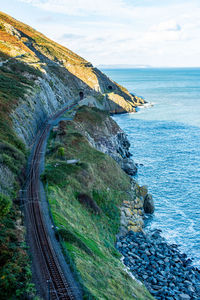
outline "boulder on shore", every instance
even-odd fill
[[[154,211],[155,210],[153,198],[151,194],[147,194],[144,199],[144,207],[143,205],[144,209],[144,212],[150,214],[152,214]]]

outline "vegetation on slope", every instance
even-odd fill
[[[24,171],[27,155],[27,151],[24,144],[17,136],[13,129],[10,113],[14,107],[17,107],[18,99],[24,97],[25,93],[32,88],[35,78],[41,73],[27,65],[13,59],[4,64],[0,69],[0,174],[0,240],[1,244],[0,249],[0,299],[7,299],[15,298],[22,299],[33,293],[33,286],[31,283],[31,277],[30,262],[27,254],[23,227],[17,225],[22,221],[18,205],[14,204],[18,198],[18,192],[24,179]],[[28,80],[26,76],[27,72],[31,75]]]
[[[131,186],[129,177],[123,172],[115,161],[110,157],[98,151],[91,146],[88,141],[79,131],[76,122],[72,121],[61,122],[58,130],[52,132],[48,143],[45,172],[42,176],[43,180],[46,184],[46,188],[53,218],[59,234],[61,238],[62,246],[68,251],[74,269],[79,280],[84,288],[85,295],[85,299],[152,299],[147,290],[130,277],[124,270],[120,260],[120,256],[114,247],[115,243],[115,237],[118,232],[120,223],[120,206],[123,200],[129,199],[129,193]],[[93,122],[102,122],[102,114],[93,109],[89,115],[89,109],[86,109],[85,122],[89,119]],[[80,161],[76,164],[68,164],[66,160],[75,159]]]
[[[34,295],[35,293],[34,285],[31,283],[32,275],[30,267],[30,263],[29,258],[27,254],[27,248],[24,242],[24,227],[20,225],[21,221],[21,216],[17,208],[13,204],[11,208],[11,203],[8,199],[9,203],[9,213],[4,208],[5,215],[3,218],[1,214],[0,230],[1,234],[0,235],[0,267],[0,297],[2,300],[13,299],[25,299]],[[2,197],[6,198],[0,194],[1,205],[2,207]]]

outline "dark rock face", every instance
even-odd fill
[[[144,211],[145,213],[152,214],[154,211],[155,210],[154,203],[153,199],[151,194],[147,194],[144,199],[144,207],[143,205]]]
[[[128,140],[127,135],[123,132],[119,132],[116,137],[116,138],[118,142],[117,145],[118,143],[118,148],[116,149],[118,153],[123,157],[121,158],[127,158],[131,156],[131,153],[129,151],[130,146],[130,142]]]
[[[120,163],[121,167],[127,174],[132,176],[136,174],[137,172],[137,168],[133,160],[129,158],[124,158]]]
[[[200,300],[200,270],[192,266],[192,260],[187,258],[186,254],[180,252],[177,245],[170,245],[166,243],[165,239],[160,236],[160,230],[156,230],[147,234],[142,232],[136,233],[131,231],[125,236],[119,237],[117,242],[116,247],[122,254],[124,257],[123,262],[128,267],[135,277],[144,282],[145,285],[150,292],[156,299],[165,300]]]
[[[131,153],[129,151],[130,146],[130,142],[128,140],[127,135],[123,132],[118,132],[116,136],[114,137],[115,143],[115,147],[114,151],[110,155],[119,163],[121,167],[128,175],[132,176],[136,174],[137,173],[137,169],[136,165],[131,157]],[[116,157],[115,153],[119,154]]]
[[[95,133],[94,134],[93,136],[90,132],[90,137],[95,140],[93,140],[93,144],[95,148],[107,154],[113,158],[121,167],[128,175],[132,176],[136,174],[137,173],[137,169],[136,165],[132,159],[129,157],[131,157],[131,153],[129,151],[130,146],[130,142],[129,142],[126,134],[118,128],[118,132],[113,134],[112,130],[112,126],[109,124],[116,123],[111,119],[107,119],[105,123],[104,124],[105,128],[102,126],[100,135],[95,134],[98,131],[94,129]]]
[[[83,121],[86,119],[82,115],[81,117],[81,112],[77,112],[75,118],[76,122],[80,123],[82,132],[93,146],[98,150],[111,156],[121,167],[127,174],[131,176],[136,174],[137,170],[136,164],[134,162],[131,158],[131,154],[129,151],[130,147],[130,143],[128,139],[127,135],[109,115],[105,115],[102,111],[98,111],[100,117],[98,120],[95,118],[97,110],[93,109],[93,119],[88,118],[87,122]],[[84,107],[85,112],[88,110]]]

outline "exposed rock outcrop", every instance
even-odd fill
[[[154,203],[153,199],[151,194],[147,194],[144,199],[144,209],[145,213],[152,214],[154,211],[155,210]]]
[[[77,111],[74,119],[77,129],[84,135],[93,147],[102,152],[107,154],[112,157],[129,176],[133,176],[137,172],[137,168],[133,160],[130,158],[131,154],[129,151],[130,145],[127,136],[120,128],[114,120],[107,114],[95,108],[89,108],[84,106]],[[152,196],[148,192],[147,186],[139,186],[133,178],[130,178],[132,187],[128,193],[131,198],[129,201],[125,200],[122,204],[121,211],[121,226],[119,236],[124,234],[131,230],[135,232],[141,231],[144,225],[143,216],[144,218],[144,213],[154,213],[154,206]]]
[[[87,118],[87,113],[88,115],[90,110],[84,105],[77,113],[75,117],[75,121],[80,125],[80,129],[93,146],[100,151],[107,154],[113,158],[121,167],[127,174],[131,175],[135,175],[137,171],[137,168],[134,162],[131,158],[131,153],[129,152],[130,144],[127,136],[110,116],[104,112],[97,111],[94,107],[93,110],[93,118],[91,118],[91,112],[89,118],[88,118],[86,123],[84,118]],[[99,115],[96,119],[95,117],[95,113]]]
[[[132,176],[136,174],[137,172],[137,168],[133,160],[129,158],[124,158],[120,163],[121,167],[127,174]]]

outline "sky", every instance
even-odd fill
[[[36,29],[55,41],[65,46],[91,62],[94,66],[103,65],[125,64],[128,65],[146,65],[154,67],[200,67],[200,0],[6,0],[0,0],[0,10],[25,23]]]

